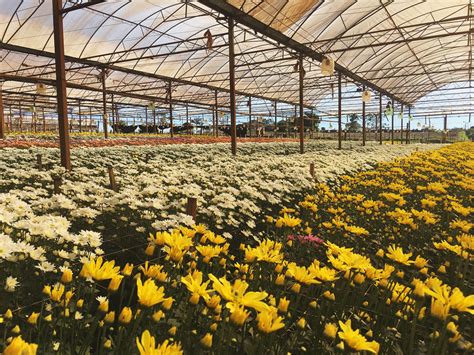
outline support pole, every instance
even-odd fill
[[[342,148],[342,75],[339,71],[338,76],[338,149],[341,150]]]
[[[252,98],[250,95],[248,103],[249,111],[249,118],[248,133],[249,137],[252,137],[251,131],[252,121]]]
[[[42,107],[42,122],[43,132],[46,132],[46,123],[45,114],[44,107]]]
[[[189,108],[187,103],[186,106],[186,117],[187,129],[187,133],[190,134],[190,130],[189,115]],[[213,125],[214,123],[214,111],[213,113]]]
[[[447,126],[447,115],[444,116],[443,125],[443,134],[442,143],[447,143],[447,137],[448,133]]]
[[[78,100],[79,117],[79,131],[81,134],[82,130],[82,115],[81,100]]]
[[[380,93],[379,100],[379,144],[382,145],[383,139],[383,129],[382,125],[383,117],[383,108],[382,103],[383,97],[382,93]]]
[[[0,139],[4,139],[5,137],[5,125],[4,110],[3,99],[2,84],[4,84],[0,82]]]
[[[395,106],[395,102],[392,97],[392,109],[391,126],[391,143],[393,146],[394,142],[394,124]]]
[[[153,133],[157,133],[156,118],[156,109],[157,108],[153,107],[153,112],[152,110],[153,116],[153,125],[154,125],[153,129]]]
[[[365,146],[366,144],[366,105],[365,101],[362,101],[362,146]],[[362,89],[364,93],[365,89],[365,84]]]
[[[111,94],[111,113],[112,129],[112,133],[115,133],[116,131],[116,126],[115,111],[114,94]]]
[[[172,139],[174,136],[174,131],[173,133],[174,128],[173,123],[173,114],[172,95],[172,84],[171,79],[168,83],[169,99],[169,106],[170,124],[170,135]]]
[[[109,179],[110,183],[110,187],[113,191],[118,192],[118,186],[116,182],[115,174],[112,166],[110,165],[107,167],[108,171]]]
[[[20,101],[19,108],[19,124],[18,128],[20,133],[22,132],[23,122],[23,111],[22,104]],[[68,126],[66,125],[65,129],[68,130]]]
[[[92,116],[92,109],[93,108],[89,107],[89,129],[91,133],[92,131],[92,124],[93,126],[92,121],[93,121]]]
[[[299,56],[299,107],[300,125],[299,129],[300,137],[300,154],[304,154],[304,117],[303,96],[304,92],[303,91],[304,72],[303,63],[303,56],[301,53]]]
[[[197,208],[197,198],[189,197],[188,198],[186,208],[186,214],[192,217],[194,221],[196,220]]]
[[[37,115],[36,108],[34,105],[34,109],[32,115],[32,123],[33,129],[36,134],[37,130]]]
[[[70,151],[70,141],[68,129],[67,102],[66,76],[65,69],[64,45],[63,24],[63,20],[61,12],[62,4],[62,0],[53,0],[53,21],[54,29],[55,59],[56,81],[58,116],[58,123],[60,143],[61,161],[61,165],[68,170],[71,170]]]
[[[229,17],[228,24],[229,61],[230,90],[230,103],[231,125],[231,150],[233,155],[237,155],[236,129],[236,107],[235,70],[235,63],[234,40],[234,20]]]
[[[294,138],[298,137],[297,136],[297,130],[299,133],[299,126],[298,121],[299,123],[298,114],[298,105],[295,105],[294,108],[294,121],[293,123],[294,127],[292,127],[293,132],[294,134]]]
[[[106,74],[104,69],[103,68],[101,75],[102,83],[102,87],[103,107],[103,123],[104,135],[105,139],[108,139],[108,123],[107,125],[108,117],[107,111],[106,92]]]
[[[276,139],[277,135],[277,103],[275,100],[274,105],[274,136]]]
[[[8,126],[8,130],[9,134],[11,131],[12,133],[13,127],[12,119],[13,120],[12,108],[10,104],[9,109]]]
[[[215,136],[218,137],[219,135],[219,120],[218,103],[218,92],[219,91],[215,90],[215,105],[216,123]]]
[[[401,108],[401,120],[400,137],[400,144],[403,144],[403,126],[404,122],[403,118],[404,112],[404,106],[402,103]]]
[[[148,124],[148,106],[146,106],[145,109],[145,132],[148,133],[149,133]]]
[[[411,106],[409,106],[408,109],[408,119],[407,126],[406,139],[406,143],[407,145],[410,144],[411,126]]]
[[[115,131],[117,134],[120,123],[119,110],[119,109],[117,104],[115,104]]]

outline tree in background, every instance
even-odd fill
[[[346,130],[349,132],[355,132],[360,131],[361,127],[361,125],[359,122],[359,118],[357,114],[355,113],[349,115],[349,121],[350,122],[346,123]]]
[[[467,137],[472,141],[474,141],[474,126],[471,126],[466,132]]]
[[[319,125],[321,121],[321,118],[316,114],[308,111],[304,113],[304,127],[306,131],[306,129],[310,129],[313,127],[314,131],[318,131],[319,129]],[[292,125],[294,128],[298,128],[300,120],[299,116],[297,117],[293,117],[293,121]]]
[[[375,129],[377,126],[377,115],[373,114],[374,113],[370,113],[366,115],[366,127],[369,129]]]

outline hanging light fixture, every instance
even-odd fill
[[[364,103],[368,103],[370,102],[372,97],[372,93],[368,90],[364,90],[362,93],[362,100]]]
[[[208,52],[212,50],[213,46],[213,42],[214,42],[212,34],[210,30],[208,29],[204,34],[204,38],[206,38],[206,44],[207,50]]]
[[[155,107],[155,103],[154,102],[150,102],[148,105],[148,109],[153,110]]]
[[[330,76],[334,74],[335,67],[335,63],[333,59],[325,57],[322,61],[321,64],[321,71],[322,75],[326,76]]]
[[[46,88],[45,84],[41,83],[37,83],[36,86],[36,93],[41,95],[46,93]]]
[[[299,63],[297,62],[293,67],[293,72],[297,73],[299,70]]]

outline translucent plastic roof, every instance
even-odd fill
[[[414,102],[428,93],[450,82],[470,80],[472,64],[472,45],[469,36],[473,37],[472,28],[472,6],[470,0],[416,0],[412,1],[358,0],[345,1],[271,0],[228,0],[231,4],[276,29],[285,29],[285,34],[332,58],[338,63],[392,93],[396,94],[409,102]],[[295,13],[301,14],[298,19],[293,18]]]
[[[472,63],[472,7],[469,0],[399,0],[395,1],[381,0],[227,0],[229,4],[291,38],[331,58],[352,72],[410,103],[416,103],[420,98],[451,83],[471,81]],[[154,100],[165,100],[168,96],[168,78],[176,79],[172,86],[172,100],[210,105],[215,103],[214,89],[228,90],[229,77],[227,35],[227,21],[220,13],[205,6],[206,1],[137,0],[133,1],[110,1],[67,13],[64,17],[64,26],[67,78],[75,87],[69,89],[69,97],[101,99],[98,64],[108,64],[106,87],[125,103],[141,104]],[[54,59],[49,55],[28,52],[25,48],[54,53],[51,0],[0,0],[0,74],[54,80]],[[237,23],[235,32],[237,89],[240,95],[249,95],[298,104],[298,74],[294,71],[297,53]],[[305,105],[316,106],[338,87],[336,76],[322,78],[318,61],[305,60]],[[34,84],[9,81],[3,87],[10,91],[35,93]],[[228,95],[220,94],[219,105],[228,105]],[[206,31],[211,31],[212,49],[207,47]],[[66,8],[85,1],[63,1]],[[46,92],[54,96],[54,88],[50,86]]]

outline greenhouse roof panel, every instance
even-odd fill
[[[472,11],[469,0],[391,1],[367,0],[354,1],[316,0],[230,0],[226,2],[277,31],[323,55],[330,57],[347,70],[407,102],[413,103],[450,82],[471,80],[472,67]],[[203,103],[212,103],[213,89],[229,90],[227,22],[222,15],[199,2],[192,2],[147,0],[143,1],[112,1],[68,12],[64,16],[65,55],[115,67],[107,79],[107,87],[117,87],[123,91],[141,81],[152,93],[154,74],[162,77],[158,85],[164,85],[166,78],[178,79],[188,84],[176,84],[177,95],[186,95],[194,82],[197,86],[192,98]],[[52,57],[15,52],[4,47],[9,45],[53,53],[54,49],[51,2],[34,0],[0,0],[0,33],[2,45],[0,71],[12,75],[54,79],[54,61]],[[298,102],[298,74],[292,69],[296,63],[297,52],[238,23],[235,30],[236,52],[236,86],[240,94],[257,95],[273,100]],[[337,76],[322,77],[318,61],[307,59],[305,63],[305,105],[317,105],[337,84]],[[90,65],[69,60],[66,64],[69,79],[79,85],[101,86],[95,80],[100,71]],[[211,32],[212,44],[208,49],[206,30]],[[62,1],[66,8],[78,2]],[[129,81],[129,70],[134,70],[134,80]],[[151,75],[140,79],[138,72]]]

